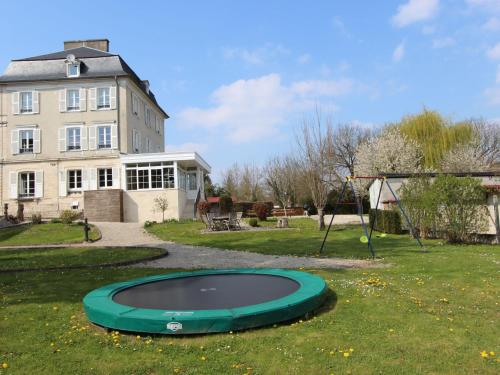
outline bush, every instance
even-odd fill
[[[41,213],[33,213],[31,219],[31,223],[36,225],[37,224],[41,224],[42,222],[42,217]]]
[[[233,207],[233,201],[231,197],[226,195],[225,196],[221,196],[219,199],[219,205],[221,213],[227,213],[232,211]]]
[[[55,224],[59,224],[61,223],[61,219],[57,218],[52,218],[50,221],[50,223]]]
[[[203,201],[203,200],[198,202],[197,207],[198,212],[200,215],[204,215],[208,213],[210,210],[210,205],[207,201]]]
[[[269,211],[267,206],[263,203],[255,203],[253,206],[253,210],[258,218],[262,221],[266,221],[269,214]]]
[[[399,213],[395,211],[391,210],[377,210],[371,209],[369,212],[369,222],[371,226],[375,219],[376,214],[376,220],[375,224],[374,229],[381,232],[395,234],[400,234],[403,232],[402,228],[401,217]]]
[[[251,218],[249,221],[249,225],[252,227],[257,227],[259,226],[258,221],[256,218]]]
[[[144,228],[147,228],[152,226],[153,224],[153,222],[149,221],[145,221],[144,226]]]
[[[60,215],[60,219],[63,224],[69,224],[73,223],[73,221],[77,220],[80,216],[80,212],[71,210],[63,210]]]
[[[266,205],[267,208],[268,206],[268,216],[270,216],[270,214],[274,206],[273,202],[252,202],[240,201],[235,203],[233,208],[235,212],[243,212],[243,217],[257,216],[253,212],[253,208],[254,204],[259,203]]]

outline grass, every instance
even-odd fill
[[[59,223],[45,223],[37,225],[24,225],[4,228],[0,229],[0,246],[38,245],[49,244],[62,244],[79,243],[84,241],[84,233],[83,226],[77,223],[68,225]],[[99,232],[93,225],[89,235],[91,240],[95,240],[99,238]]]
[[[84,295],[93,289],[109,283],[166,272],[164,270],[124,268],[0,274],[0,364],[5,363],[9,366],[0,374],[168,374],[172,373],[187,374],[373,374],[496,374],[500,372],[498,331],[500,286],[499,278],[500,246],[475,245],[471,246],[434,245],[429,253],[420,253],[414,244],[404,236],[395,236],[390,243],[401,244],[392,251],[384,250],[385,262],[392,266],[370,270],[308,270],[325,278],[331,290],[328,302],[312,319],[242,332],[186,337],[137,336],[133,334],[110,334],[89,324],[82,309],[81,301]],[[359,242],[359,231],[349,227],[342,242],[347,245]],[[293,236],[283,245],[292,250],[298,238]],[[314,236],[302,229],[304,237]],[[267,237],[270,232],[260,232],[260,236]],[[483,350],[487,358],[480,356]]]
[[[95,266],[122,262],[133,261],[155,256],[162,254],[165,250],[154,248],[134,247],[128,248],[95,248],[91,247],[83,248],[78,248],[73,247],[69,248],[19,249],[8,249],[0,250],[0,271],[4,270],[25,269],[38,269],[87,266]]]
[[[317,256],[325,233],[318,231],[316,222],[310,219],[289,219],[290,229],[285,230],[253,231],[236,231],[204,234],[200,231],[205,228],[202,223],[194,221],[171,222],[164,224],[157,224],[147,228],[149,232],[164,240],[168,240],[180,243],[194,245],[278,255]],[[363,233],[361,226],[334,226],[329,235],[322,256],[352,258],[366,258],[371,256],[366,244],[362,244],[359,240]],[[378,256],[382,257],[391,256],[401,256],[401,250],[419,251],[413,246],[417,243],[408,236],[389,235],[384,238],[373,237],[373,246]],[[258,224],[263,227],[274,228],[276,224],[276,219],[271,219]],[[426,241],[426,246],[432,247],[437,245],[440,241]]]

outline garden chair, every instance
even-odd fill
[[[229,224],[230,228],[238,230],[241,230],[241,223],[240,221],[242,217],[243,213],[241,212],[231,212],[230,215],[229,220]]]

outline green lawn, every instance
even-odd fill
[[[149,232],[164,240],[168,240],[180,243],[195,245],[279,255],[317,256],[325,233],[318,231],[316,222],[311,219],[289,219],[290,229],[282,230],[274,229],[263,232],[259,231],[241,231],[206,233],[200,231],[205,228],[202,223],[194,221],[171,222],[164,224],[156,224],[147,228]],[[323,256],[353,258],[365,258],[371,256],[366,244],[362,244],[359,240],[363,233],[361,226],[334,226],[328,237]],[[414,240],[407,236],[388,235],[384,238],[373,237],[373,245],[378,256],[382,257],[391,256],[401,256],[419,251]],[[265,222],[259,222],[261,226],[275,228],[277,219],[272,219]],[[439,241],[426,241],[428,247],[438,246]]]
[[[83,226],[75,223],[67,225],[59,223],[46,223],[37,225],[26,225],[4,228],[0,229],[0,246],[34,245],[51,244],[60,244],[79,243],[84,241],[84,233]],[[90,239],[95,240],[99,238],[99,233],[93,226],[90,235]]]
[[[81,301],[84,295],[93,289],[109,283],[166,272],[161,270],[121,268],[5,274],[0,274],[0,364],[5,363],[9,366],[2,374],[171,374],[332,374],[496,374],[500,373],[499,310],[500,285],[499,278],[500,246],[468,246],[434,245],[429,253],[420,253],[405,236],[397,236],[390,241],[400,246],[382,252],[389,267],[367,270],[308,270],[321,276],[328,282],[331,292],[327,303],[313,319],[242,332],[186,337],[138,337],[134,334],[110,334],[89,324],[83,312]],[[351,237],[341,240],[348,245],[358,242],[359,235],[351,227]],[[299,237],[291,236],[287,242],[281,238],[283,245],[292,250]],[[265,238],[270,232],[260,232]]]
[[[94,266],[123,262],[132,261],[155,256],[162,254],[165,250],[154,248],[143,248],[139,247],[133,248],[95,248],[91,247],[83,248],[72,248],[16,249],[0,249],[0,270],[27,269],[42,269],[58,267],[59,268],[65,267]]]

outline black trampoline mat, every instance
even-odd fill
[[[181,310],[185,311],[196,310],[229,309],[267,302],[287,296],[299,289],[300,285],[295,281],[286,277],[260,274],[215,274],[174,278],[151,282],[130,287],[115,294],[112,298],[114,302],[124,305],[139,308],[169,310]]]

